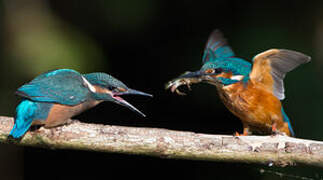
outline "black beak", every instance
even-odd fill
[[[144,96],[153,97],[153,95],[147,93],[132,89],[129,88],[127,91],[115,93],[115,95],[119,95],[117,96],[124,95],[140,95]]]
[[[119,96],[124,95],[140,95],[144,96],[153,97],[153,95],[139,91],[132,89],[128,89],[127,91],[123,92],[114,93],[113,96],[113,97],[115,100],[115,102],[126,107],[135,112],[143,116],[143,117],[147,116],[144,114],[132,105],[126,101],[122,98]]]
[[[199,78],[205,75],[207,75],[202,71],[197,71],[193,72],[187,72],[184,74],[178,77],[178,79],[189,78]]]

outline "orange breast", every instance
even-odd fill
[[[67,123],[67,120],[76,115],[90,108],[95,106],[101,102],[99,101],[89,101],[75,106],[71,106],[59,104],[54,104],[51,109],[47,118],[45,122],[45,127],[52,127]]]
[[[244,127],[248,127],[253,131],[258,131],[267,133],[271,132],[272,125],[275,123],[278,129],[287,134],[289,134],[289,130],[285,128],[285,124],[281,112],[281,102],[270,92],[260,85],[252,83],[250,80],[245,87],[242,82],[226,86],[218,86],[218,90],[221,98],[226,106],[230,111],[241,119]]]

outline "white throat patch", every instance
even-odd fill
[[[96,92],[96,91],[95,87],[91,84],[90,84],[86,78],[82,77],[82,78],[84,82],[90,90],[90,91],[95,92]]]
[[[231,78],[229,79],[234,80],[238,80],[239,81],[243,79],[245,77],[242,75],[234,75],[236,76],[231,76]]]

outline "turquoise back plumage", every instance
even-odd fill
[[[76,71],[69,69],[60,69],[41,74],[30,82],[22,86],[18,89],[16,93],[20,96],[35,101],[56,103],[68,105],[76,105],[81,103],[91,97],[91,93],[84,83],[83,79],[81,74]]]
[[[102,100],[115,102],[115,99],[111,97],[111,95],[107,93],[96,93],[95,85],[112,90],[115,88],[122,88],[128,89],[127,86],[120,81],[105,73],[93,73],[82,75],[76,71],[69,69],[61,69],[57,70],[51,71],[42,74],[33,79],[32,81],[20,87],[16,92],[18,95],[23,97],[23,99],[16,109],[16,117],[14,126],[10,133],[11,136],[18,139],[26,133],[34,120],[45,121],[48,117],[50,111],[54,104],[60,104],[74,106],[89,100]]]

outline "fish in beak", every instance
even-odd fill
[[[191,89],[191,84],[199,83],[201,82],[214,80],[216,79],[209,75],[214,75],[212,74],[203,72],[205,71],[198,70],[200,71],[190,72],[191,71],[186,72],[178,77],[170,81],[166,84],[166,89],[170,89],[172,91],[170,92],[175,92],[180,95],[186,95],[186,94],[178,90],[178,87],[185,85],[187,86],[190,91]]]
[[[175,92],[179,95],[186,95],[186,93],[184,93],[178,90],[178,86],[179,87],[183,85],[186,85],[189,90],[191,90],[191,85],[193,84],[202,82],[204,79],[204,72],[202,71],[198,71],[192,72],[188,71],[178,77],[170,81],[166,84],[166,89],[170,89],[172,91],[170,92]]]

